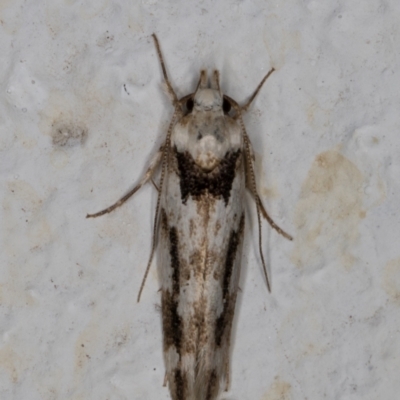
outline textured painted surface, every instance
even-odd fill
[[[296,400],[345,399],[395,399],[400,390],[400,316],[400,216],[399,203],[400,143],[399,134],[400,34],[398,1],[230,1],[210,2],[106,1],[79,2],[71,0],[45,2],[15,0],[0,2],[1,89],[0,104],[0,395],[1,399],[45,400],[168,399],[162,363],[160,305],[156,269],[152,268],[140,304],[135,302],[149,253],[156,192],[150,184],[115,213],[93,220],[85,220],[86,212],[95,212],[114,202],[136,182],[164,134],[172,111],[161,85],[162,76],[150,34],[158,34],[171,79],[180,96],[193,90],[201,67],[220,69],[222,89],[234,99],[244,101],[272,65],[276,69],[244,120],[256,151],[260,190],[275,221],[296,238],[292,244],[264,227],[264,243],[272,282],[272,294],[267,293],[257,249],[254,212],[250,217],[245,242],[242,276],[233,333],[231,387],[224,399]]]

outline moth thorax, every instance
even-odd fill
[[[193,157],[197,165],[205,171],[210,171],[214,169],[220,162],[223,158],[226,152],[225,146],[220,142],[217,139],[214,135],[205,135],[202,139],[197,142],[197,146],[195,147]]]

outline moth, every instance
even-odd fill
[[[279,233],[291,241],[292,237],[275,224],[265,209],[257,191],[254,167],[254,153],[241,116],[246,112],[264,83],[274,70],[269,71],[245,104],[241,105],[221,91],[218,71],[214,71],[209,82],[205,69],[200,72],[200,78],[195,91],[182,98],[178,98],[169,80],[157,37],[152,34],[164,77],[166,91],[173,104],[174,112],[162,146],[152,159],[146,172],[137,185],[113,205],[88,217],[97,217],[110,212],[120,206],[149,181],[159,172],[158,193],[153,230],[152,248],[144,277],[138,295],[139,301],[157,245],[159,249],[158,269],[161,286],[161,300],[164,358],[166,370],[165,378],[173,400],[215,400],[221,389],[229,387],[229,360],[231,329],[235,308],[241,265],[241,257],[245,223],[245,191],[249,191],[256,205],[259,233],[259,252],[269,292],[270,286],[262,250],[261,215]]]

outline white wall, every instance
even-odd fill
[[[249,135],[256,149],[260,192],[275,221],[296,237],[294,242],[287,241],[264,225],[264,242],[272,283],[272,295],[267,292],[257,248],[257,235],[254,209],[248,226],[232,354],[231,389],[223,398],[242,400],[396,399],[400,390],[400,352],[399,321],[400,291],[399,142],[400,43],[399,6],[398,0],[318,1],[138,1],[11,0],[0,2],[0,179],[1,210],[0,299],[0,399],[40,400],[169,399],[168,390],[162,386],[164,375],[156,266],[151,270],[140,304],[135,301],[149,255],[156,194],[151,184],[145,187],[133,199],[112,214],[91,221],[85,215],[110,205],[135,184],[164,135],[173,109],[162,89],[162,74],[150,34],[158,33],[170,77],[180,96],[192,92],[202,67],[220,69],[223,92],[243,102],[271,67],[276,68],[245,119]]]

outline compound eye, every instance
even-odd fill
[[[232,107],[230,102],[224,97],[223,100],[223,110],[224,114],[228,114],[231,110]]]
[[[189,114],[190,113],[191,113],[193,109],[194,105],[194,103],[193,98],[189,98],[186,102],[186,108]]]

